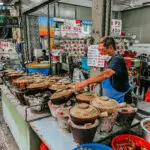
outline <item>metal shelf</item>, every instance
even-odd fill
[[[52,38],[60,40],[85,40],[89,38],[91,37],[83,38],[67,38],[63,37],[65,38],[61,37],[57,37],[53,36],[55,37],[49,37]],[[48,38],[48,36],[42,36],[40,37]]]
[[[109,36],[107,37],[118,38],[127,38],[131,39],[133,37],[127,36]]]

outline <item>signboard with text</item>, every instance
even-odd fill
[[[104,67],[105,63],[104,58],[103,60],[98,50],[98,45],[92,45],[88,47],[88,66],[99,67]]]
[[[120,36],[121,35],[122,27],[122,20],[114,19],[112,19],[111,24],[111,34],[113,35]]]

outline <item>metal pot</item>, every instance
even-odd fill
[[[144,126],[147,121],[150,121],[150,118],[145,118],[147,119],[143,119],[140,124],[141,124],[143,136],[143,138],[149,142],[150,142],[150,131],[145,128],[145,126]]]

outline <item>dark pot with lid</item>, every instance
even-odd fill
[[[89,103],[93,100],[95,96],[90,93],[86,92],[81,94],[80,94],[76,96],[77,103],[78,102],[85,103]]]
[[[49,87],[49,88],[53,94],[54,93],[57,91],[59,91],[63,90],[68,89],[68,86],[60,83],[56,83],[58,84],[54,84]]]
[[[92,106],[86,103],[78,103],[70,109],[70,113],[71,119],[74,123],[80,125],[84,125],[86,123],[94,123],[97,118],[98,118],[99,114],[98,110]]]
[[[61,104],[65,103],[72,97],[73,93],[73,91],[71,90],[64,90],[62,91],[56,92],[50,96],[50,99],[53,104]]]
[[[118,107],[119,103],[115,100],[109,98],[105,96],[100,96],[102,97],[98,97],[94,98],[91,102],[91,106],[92,105],[97,108],[100,112],[106,112],[110,115],[116,111]]]

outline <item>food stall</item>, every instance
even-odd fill
[[[93,147],[100,149],[110,149],[120,150],[118,149],[126,150],[126,148],[135,150],[139,148],[143,150],[150,150],[150,145],[145,137],[146,140],[129,134],[121,135],[120,134],[129,132],[131,129],[140,125],[140,121],[145,117],[146,112],[141,113],[141,108],[138,112],[139,107],[123,103],[120,104],[115,100],[105,96],[99,96],[93,91],[88,90],[81,92],[75,92],[74,88],[76,84],[73,80],[66,77],[49,75],[51,65],[54,64],[61,63],[67,71],[76,63],[81,62],[82,64],[82,72],[87,72],[88,76],[90,73],[90,66],[96,69],[105,65],[105,61],[100,61],[101,59],[97,50],[97,45],[93,45],[88,48],[90,44],[89,39],[91,31],[92,22],[90,21],[72,19],[72,20],[56,18],[51,16],[49,10],[49,0],[40,6],[42,7],[46,5],[47,9],[44,9],[44,13],[43,16],[47,16],[49,17],[36,16],[34,10],[35,10],[41,7],[39,6],[24,13],[32,20],[28,20],[27,31],[28,57],[32,57],[34,47],[38,49],[40,44],[50,53],[51,63],[35,62],[26,65],[27,69],[27,73],[22,71],[10,70],[4,70],[3,73],[2,100],[4,118],[17,142],[19,149],[24,150],[37,150],[44,146],[48,150],[74,150],[93,149]],[[129,37],[116,37],[117,45],[117,50],[122,52],[129,47]],[[143,120],[140,127],[147,133],[149,133],[149,120]],[[95,144],[88,144],[91,143],[103,143],[107,145]],[[28,28],[31,22],[33,28]],[[108,145],[108,140],[113,142]],[[44,19],[44,24],[40,21]],[[57,24],[57,29],[53,26]],[[37,35],[32,36],[33,33]],[[45,12],[48,9],[47,14]],[[59,5],[61,7],[60,2]]]
[[[132,128],[140,124],[140,120],[136,116],[137,108],[135,108],[130,105],[123,104],[119,104],[115,101],[108,98],[104,96],[99,97],[93,93],[88,92],[78,93],[74,93],[73,86],[74,88],[75,83],[73,83],[69,80],[64,77],[54,76],[45,76],[38,74],[26,74],[20,71],[10,70],[5,70],[3,79],[5,84],[2,87],[2,97],[3,111],[5,120],[9,127],[20,149],[26,149],[30,150],[39,149],[41,141],[44,142],[48,149],[55,149],[59,150],[66,149],[72,149],[81,144],[94,142],[100,143],[112,138],[116,135],[126,132]],[[117,119],[117,124],[115,123]]]

